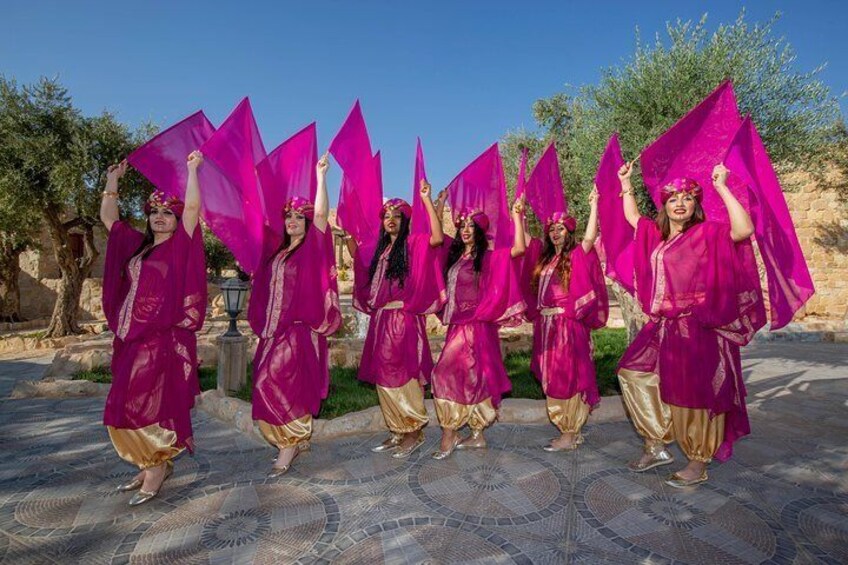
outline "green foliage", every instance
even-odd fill
[[[229,250],[211,231],[206,225],[203,225],[203,237],[207,270],[211,272],[215,277],[221,277],[223,270],[232,269],[236,268],[235,260],[232,254]]]
[[[726,78],[733,80],[741,112],[751,114],[775,163],[782,168],[803,169],[820,176],[837,155],[843,160],[837,163],[847,170],[845,152],[835,152],[835,144],[845,145],[845,132],[836,98],[818,77],[822,67],[805,72],[795,70],[796,57],[790,45],[781,37],[775,36],[774,27],[779,15],[764,23],[748,24],[743,11],[733,24],[720,24],[712,34],[707,31],[705,16],[697,23],[679,21],[667,25],[665,38],[658,36],[651,42],[643,42],[637,33],[635,54],[622,65],[605,69],[598,84],[581,87],[573,96],[563,93],[536,102],[532,109],[540,130],[534,136],[541,140],[557,139],[569,204],[573,214],[585,219],[588,212],[587,193],[591,188],[598,161],[611,134],[618,130],[625,159],[633,159],[647,145],[671,126]],[[523,133],[507,133],[504,141],[507,148],[526,141]],[[650,213],[652,204],[640,189],[641,204]],[[511,153],[506,160],[518,160]]]

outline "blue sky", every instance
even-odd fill
[[[637,25],[645,39],[664,31],[666,21],[696,19],[708,11],[710,28],[734,20],[744,5],[750,22],[766,20],[778,10],[784,14],[776,29],[796,48],[799,69],[809,70],[822,63],[829,64],[822,77],[837,96],[848,90],[848,2],[833,0],[734,2],[603,2],[430,1],[224,2],[42,2],[6,0],[0,13],[0,73],[28,83],[43,75],[60,77],[84,112],[93,114],[108,108],[132,126],[149,119],[165,127],[201,107],[217,125],[244,95],[249,95],[268,150],[309,122],[317,119],[321,151],[329,142],[357,97],[361,100],[374,147],[382,150],[387,196],[410,194],[416,136],[422,136],[429,177],[437,188],[447,183],[462,167],[510,128],[534,128],[531,103],[569,87],[597,81],[601,69],[624,61],[633,51]],[[332,193],[338,193],[338,170],[330,178]]]

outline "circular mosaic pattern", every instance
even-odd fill
[[[848,496],[821,496],[795,500],[786,506],[783,511],[782,520],[790,530],[804,538],[809,543],[804,543],[805,548],[819,559],[836,563],[848,563],[848,503]]]
[[[510,452],[490,447],[489,449],[470,452],[459,452],[449,459],[442,461],[423,460],[410,471],[408,482],[413,493],[429,508],[443,515],[461,519],[475,524],[506,526],[525,524],[543,519],[563,510],[567,504],[568,481],[557,467],[528,454]]]
[[[466,562],[485,563],[530,563],[529,559],[514,545],[502,537],[480,526],[469,527],[456,520],[424,517],[393,520],[373,525],[348,535],[337,543],[336,548],[320,556],[335,564],[358,563],[462,563]]]
[[[206,562],[227,562],[257,559],[263,562],[287,563],[315,550],[325,550],[334,538],[339,526],[339,512],[335,501],[319,487],[276,482],[258,483],[245,482],[198,492],[175,509],[152,522],[140,533],[129,534],[113,559],[118,562],[126,558],[147,563],[167,563],[183,560]]]
[[[322,443],[319,448],[312,449],[303,456],[299,457],[297,463],[293,468],[293,475],[307,479],[313,484],[328,486],[346,486],[357,485],[379,481],[385,478],[403,473],[408,469],[408,461],[394,459],[387,453],[375,454],[369,450],[374,446],[360,441],[346,440],[336,443]],[[376,439],[374,445],[380,442]]]
[[[70,533],[75,534],[93,530],[104,525],[125,523],[137,519],[137,515],[161,512],[160,507],[156,502],[134,509],[128,508],[127,503],[132,494],[116,492],[116,486],[133,478],[139,471],[120,461],[113,453],[107,464],[99,461],[75,468],[59,468],[28,480],[23,480],[16,485],[18,489],[0,508],[0,520],[8,520],[11,525],[7,528],[10,533],[27,537],[55,536]],[[196,459],[183,457],[177,460],[174,476],[166,482],[161,499],[176,495],[181,489],[192,489],[208,472],[208,465]]]
[[[675,490],[664,486],[654,473],[635,474],[623,469],[609,469],[587,476],[578,483],[573,498],[576,509],[588,524],[617,545],[643,557],[679,560],[683,562],[698,562],[704,554],[716,562],[728,563],[771,562],[790,562],[795,555],[795,547],[781,526],[758,508],[709,483],[691,489]]]

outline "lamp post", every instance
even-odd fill
[[[230,317],[228,330],[223,336],[230,337],[242,336],[237,327],[237,318],[240,312],[244,309],[244,305],[249,287],[248,284],[236,278],[229,278],[221,286],[225,310]]]
[[[221,285],[222,294],[225,310],[230,318],[227,331],[218,338],[218,355],[217,388],[225,393],[229,391],[238,391],[245,385],[247,376],[247,338],[237,329],[237,319],[239,314],[244,308],[249,286],[248,284],[236,278],[230,278]]]

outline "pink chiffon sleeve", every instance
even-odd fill
[[[520,282],[524,301],[527,307],[525,312],[525,316],[529,321],[533,321],[539,316],[538,297],[537,292],[533,290],[532,285],[533,273],[541,256],[543,244],[541,240],[537,238],[533,238],[526,250],[525,254],[521,259],[521,267]]]
[[[593,248],[587,254],[579,243],[571,254],[571,266],[572,270],[569,288],[569,296],[573,303],[574,318],[580,320],[583,324],[592,329],[597,329],[605,326],[608,318],[609,304],[607,289],[600,262],[596,252]]]
[[[199,223],[190,238],[181,222],[174,235],[173,262],[176,272],[174,283],[180,288],[181,304],[176,304],[174,326],[194,332],[201,330],[205,318],[207,302],[207,285],[204,247],[201,229]]]
[[[661,233],[653,220],[642,216],[638,222],[634,238],[634,281],[636,288],[636,295],[644,312],[649,314],[651,310],[653,274],[651,262],[651,255],[662,240]]]
[[[430,245],[430,234],[419,233],[410,235],[407,240],[407,244],[410,256],[410,275],[405,284],[409,285],[404,302],[404,310],[421,315],[434,313],[440,310],[445,303],[446,297],[445,284],[442,269],[442,251],[439,246],[435,247]]]
[[[118,221],[113,223],[108,236],[104,269],[102,302],[104,313],[111,331],[116,332],[118,323],[119,312],[129,288],[129,281],[124,272],[128,261],[144,239],[144,235],[124,221]]]
[[[526,309],[526,304],[524,300],[518,278],[522,263],[520,259],[511,257],[511,248],[505,248],[486,252],[480,284],[481,288],[480,300],[475,313],[475,320],[480,321],[494,323],[499,325],[512,327],[520,325],[523,321],[523,315]]]

